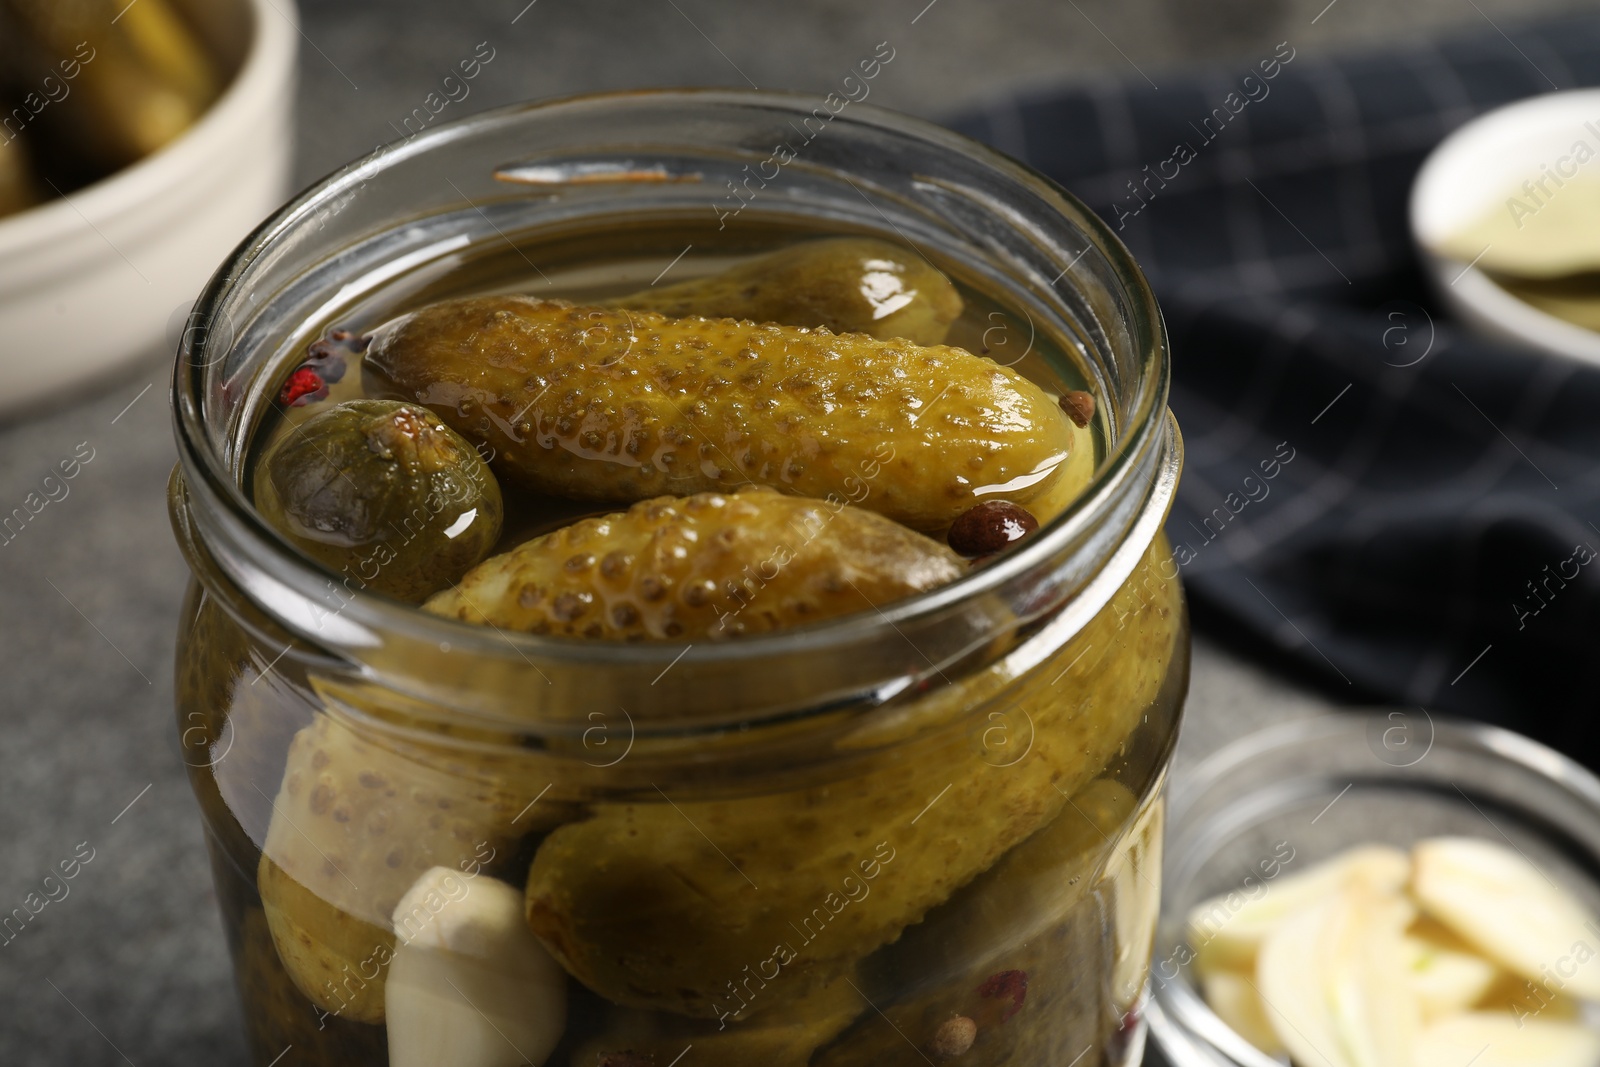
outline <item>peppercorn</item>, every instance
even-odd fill
[[[937,1060],[947,1060],[954,1059],[962,1055],[970,1049],[977,1035],[977,1024],[969,1017],[958,1015],[945,1021],[937,1030],[927,1047],[929,1054]]]
[[[1061,397],[1059,403],[1062,409],[1078,427],[1085,427],[1093,419],[1095,410],[1095,401],[1092,394],[1079,390],[1065,392]]]
[[[1036,530],[1039,523],[1029,511],[1011,502],[996,500],[978,504],[958,517],[946,535],[950,547],[960,555],[971,558],[992,554]]]

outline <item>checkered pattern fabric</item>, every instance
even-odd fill
[[[1292,40],[1248,67],[1066,89],[997,102],[952,124],[1037,167],[1083,198],[1117,228],[1153,282],[1171,332],[1176,376],[1171,402],[1185,434],[1188,460],[1169,528],[1199,625],[1219,638],[1277,654],[1350,701],[1410,704],[1502,723],[1600,766],[1600,371],[1471,338],[1442,315],[1425,286],[1407,235],[1406,204],[1412,179],[1428,150],[1459,124],[1490,107],[1543,91],[1600,83],[1600,18],[1530,24],[1317,63],[1295,54]]]

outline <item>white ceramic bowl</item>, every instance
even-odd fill
[[[225,255],[286,197],[290,177],[297,29],[293,0],[178,0],[216,57],[234,74],[226,91],[193,128],[158,152],[99,182],[0,222],[0,414],[8,414],[67,390],[118,364],[162,348],[183,325],[188,306]]]
[[[1433,251],[1448,235],[1471,224],[1530,180],[1541,178],[1541,164],[1553,166],[1581,139],[1600,155],[1600,90],[1573,90],[1545,94],[1498,108],[1463,125],[1437,146],[1424,163],[1412,188],[1409,210],[1412,235],[1426,270],[1445,304],[1468,325],[1488,335],[1551,354],[1600,365],[1600,334],[1560,320],[1512,296],[1476,267]],[[1600,168],[1600,158],[1585,167]]]

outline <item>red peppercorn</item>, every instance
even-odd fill
[[[1000,1022],[1008,1021],[1022,1006],[1026,998],[1028,978],[1024,970],[1005,970],[997,973],[984,980],[977,989],[978,995],[986,999],[1009,1000],[1009,1004],[1005,1009]]]
[[[280,393],[280,401],[287,406],[293,406],[303,398],[324,391],[326,387],[322,378],[310,368],[302,366],[294,371],[285,383]]]

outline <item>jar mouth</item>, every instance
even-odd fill
[[[408,674],[402,649],[426,647],[507,666],[553,663],[654,674],[682,664],[708,670],[787,658],[851,658],[862,645],[898,631],[920,654],[906,658],[914,676],[934,673],[989,641],[1002,621],[1010,627],[1070,608],[1086,623],[1129,574],[1101,574],[1130,537],[1142,537],[1138,555],[1159,530],[1176,484],[1182,446],[1166,409],[1170,360],[1164,325],[1150,287],[1123,243],[1085,204],[1038,172],[952,130],[871,105],[854,103],[832,115],[825,136],[840,144],[833,155],[847,160],[876,144],[905,165],[843,176],[890,227],[881,231],[892,241],[910,216],[890,218],[912,194],[947,199],[983,222],[989,269],[1005,266],[1040,307],[1070,299],[1080,332],[1103,341],[1106,352],[1080,351],[1106,405],[1107,451],[1084,492],[1060,515],[1000,559],[945,586],[868,611],[792,630],[719,641],[616,643],[498,631],[439,616],[358,589],[323,619],[305,606],[322,598],[332,576],[290,547],[258,514],[242,488],[244,426],[262,403],[262,383],[247,376],[269,353],[273,303],[335,258],[339,249],[380,234],[362,217],[388,178],[473,150],[489,159],[502,143],[522,146],[498,166],[583,156],[563,143],[537,148],[541,128],[596,127],[599,154],[648,156],[685,148],[664,132],[647,140],[627,133],[677,117],[712,116],[699,124],[723,135],[747,119],[753,128],[818,114],[829,98],[770,90],[664,89],[591,94],[488,110],[391,143],[327,176],[266,220],[223,262],[198,299],[176,356],[172,398],[182,486],[175,482],[174,523],[197,574],[213,567],[285,630],[364,670]],[[461,193],[454,208],[481,207],[485,199],[468,195],[477,172],[443,186]],[[438,213],[408,207],[390,215],[391,230]],[[757,149],[717,144],[706,158],[738,161]],[[920,646],[933,621],[961,632]],[[951,174],[924,166],[934,160],[951,161]],[[606,142],[607,122],[620,122],[620,135]],[[678,121],[693,136],[695,120]],[[854,684],[856,696],[877,687]]]

